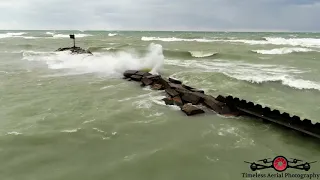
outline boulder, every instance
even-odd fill
[[[133,75],[139,71],[133,70],[128,70],[124,72],[123,75],[128,78],[129,78]]]
[[[237,114],[237,112],[231,111],[231,109],[226,105],[227,104],[216,100],[215,98],[211,96],[207,96],[204,100],[203,104],[205,105],[217,113],[223,115],[232,115]]]
[[[195,88],[189,90],[193,92],[198,92],[204,94],[204,91],[199,89],[193,89]]]
[[[183,106],[184,103],[183,102],[181,98],[179,97],[181,96],[176,96],[171,99],[173,100],[175,105],[180,106],[180,107]]]
[[[182,96],[184,93],[188,93],[192,92],[186,89],[180,84],[168,83],[169,87],[175,90],[181,94]]]
[[[174,101],[170,98],[163,98],[162,100],[164,101],[166,105],[174,105]]]
[[[160,79],[161,76],[159,75],[146,75],[148,76],[144,76],[149,79],[156,80]]]
[[[155,83],[152,85],[152,89],[155,90],[164,90],[165,89],[162,84]]]
[[[180,94],[178,92],[170,88],[166,88],[168,89],[165,89],[166,93],[167,93],[172,97],[178,96]]]
[[[182,84],[182,87],[188,90],[194,89],[194,88],[184,84]]]
[[[148,76],[153,75],[148,72],[139,71],[135,73],[137,74],[136,75],[144,76]]]
[[[181,109],[187,116],[190,116],[204,113],[205,112],[201,109],[194,106],[190,104],[186,104],[182,106]]]
[[[202,98],[198,96],[193,93],[186,93],[181,97],[183,101],[190,103],[193,103],[191,104],[196,105],[200,103],[201,99]]]
[[[176,84],[182,84],[182,81],[169,77],[169,82]]]
[[[178,88],[174,90],[176,91],[182,96],[187,93],[192,93],[192,92],[186,89],[182,89]]]
[[[132,75],[130,78],[135,81],[141,81],[142,77],[143,76],[136,75]]]
[[[147,86],[152,84],[154,82],[150,79],[145,77],[143,77],[141,81],[144,86]]]
[[[169,81],[166,80],[161,77],[160,76],[157,80],[156,78],[156,83],[161,84],[166,90],[166,88],[170,88],[169,84],[168,86],[169,82]]]

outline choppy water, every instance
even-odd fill
[[[156,180],[233,179],[244,179],[240,173],[250,172],[249,165],[242,161],[253,161],[278,155],[310,161],[320,160],[319,142],[259,121],[247,118],[227,118],[209,112],[204,115],[193,117],[187,117],[175,106],[165,106],[161,100],[164,94],[147,88],[141,89],[139,84],[122,80],[122,73],[128,69],[153,68],[153,72],[182,79],[185,83],[205,90],[210,95],[232,95],[310,119],[314,122],[319,122],[320,103],[320,34],[314,33],[234,33],[222,32],[218,33],[172,32],[122,32],[16,31],[1,31],[0,36],[0,118],[0,180],[67,180],[71,179],[84,180],[91,179],[134,180],[151,179]],[[52,52],[58,48],[73,45],[68,36],[69,33],[76,33],[77,45],[91,50],[95,55],[72,55],[62,52]],[[319,173],[320,163],[311,164],[311,172]]]

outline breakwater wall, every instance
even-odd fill
[[[195,88],[185,84],[181,81],[173,78],[164,78],[159,75],[153,75],[147,72],[135,70],[128,70],[124,72],[124,79],[131,81],[136,81],[141,83],[141,86],[149,86],[154,90],[164,90],[166,93],[166,97],[162,100],[168,105],[175,105],[179,106],[182,112],[189,116],[206,113],[197,105],[203,105],[208,108],[221,115],[228,116],[248,116],[257,118],[267,122],[271,122],[290,129],[295,130],[300,132],[320,139],[320,123],[313,124],[311,120],[307,119],[302,119],[295,115],[292,116],[286,112],[280,113],[280,110],[273,110],[268,107],[263,107],[262,105],[231,96],[226,96],[220,95],[216,97],[206,94],[203,90]]]

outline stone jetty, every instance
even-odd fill
[[[69,37],[70,35],[70,39],[73,39],[73,46],[71,47],[66,47],[57,49],[56,51],[70,51],[72,55],[73,54],[88,54],[92,55],[92,52],[88,50],[86,50],[80,47],[77,47],[75,42],[75,38],[76,38],[74,34],[70,34]]]
[[[80,47],[63,47],[65,48],[60,48],[55,51],[70,51],[72,55],[73,54],[88,54],[93,55],[91,54],[93,53],[88,50],[83,49]]]
[[[285,112],[282,113],[278,110],[272,110],[268,107],[263,107],[259,104],[255,104],[252,102],[240,99],[236,97],[219,95],[217,98],[206,94],[203,90],[195,88],[185,84],[180,80],[172,78],[164,78],[160,75],[153,75],[147,72],[135,70],[128,70],[123,73],[125,80],[140,82],[142,87],[145,86],[149,86],[154,90],[163,90],[167,96],[162,99],[167,105],[175,105],[179,106],[182,112],[189,116],[197,115],[205,113],[203,107],[206,107],[221,115],[228,116],[245,116],[254,117],[265,122],[270,122],[311,136],[320,139],[320,123],[313,124],[311,120],[307,119],[302,120],[297,116],[292,116]]]

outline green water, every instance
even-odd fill
[[[296,33],[236,33],[218,32],[214,33],[174,32],[75,32],[78,46],[92,50],[93,56],[72,55],[52,52],[60,47],[73,45],[68,37],[69,31],[59,31],[45,34],[48,31],[17,31],[27,33],[13,36],[4,31],[0,37],[0,118],[0,180],[86,180],[90,179],[135,180],[144,180],[244,179],[241,173],[252,173],[245,161],[255,161],[265,158],[273,158],[278,155],[310,161],[317,161],[320,157],[320,148],[318,140],[301,136],[297,133],[245,117],[233,118],[226,118],[209,111],[204,115],[187,117],[176,107],[165,106],[161,100],[165,93],[139,87],[138,83],[123,80],[121,75],[126,69],[162,67],[157,70],[165,76],[171,76],[183,80],[186,84],[203,89],[207,94],[218,95],[232,95],[293,114],[319,122],[320,103],[320,61],[320,34]],[[286,172],[299,173],[319,173],[320,163],[314,163],[309,172],[288,169]],[[263,54],[256,53],[251,50],[273,50]],[[261,173],[267,172],[276,173],[272,170],[260,170]],[[83,38],[76,34],[91,34]],[[294,49],[298,52],[283,54]],[[204,57],[194,57],[194,53]],[[110,37],[109,33],[118,33]]]

